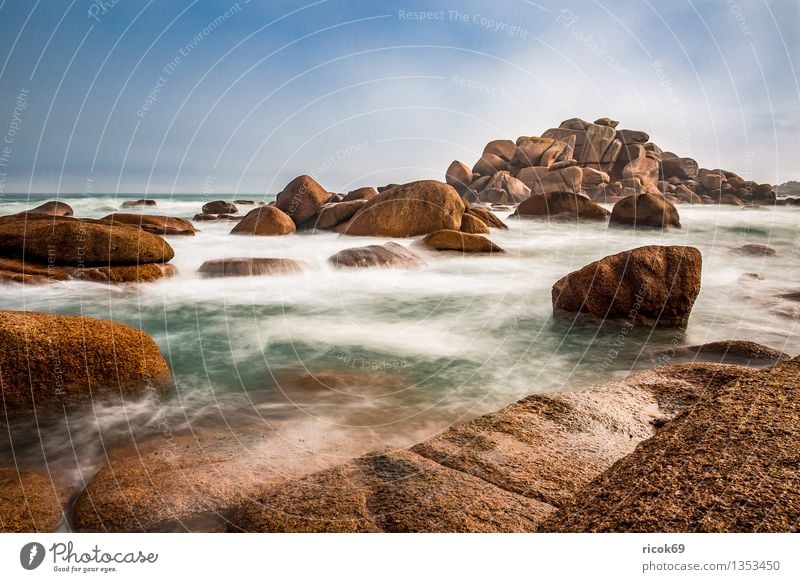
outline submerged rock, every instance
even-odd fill
[[[727,340],[692,346],[681,347],[661,352],[658,358],[664,360],[714,362],[759,367],[773,366],[781,361],[791,359],[790,355],[755,342],[739,340]]]
[[[62,505],[69,499],[69,491],[67,487],[53,481],[50,476],[32,472],[13,469],[0,469],[0,533],[46,533],[53,532],[63,519]]]
[[[533,195],[519,205],[515,215],[523,217],[546,217],[560,219],[606,220],[609,215],[609,211],[582,195],[569,192],[553,192]]]
[[[777,250],[767,245],[755,244],[747,244],[734,249],[734,251],[740,254],[759,256],[777,256],[778,254]]]
[[[432,249],[439,251],[453,251],[467,253],[505,253],[503,249],[484,236],[477,234],[472,234],[451,230],[441,230],[426,236],[422,240],[422,244]]]
[[[410,250],[394,242],[390,242],[383,245],[375,245],[346,249],[331,256],[328,261],[336,267],[342,268],[385,267],[414,267],[424,264],[423,259]]]
[[[598,320],[623,321],[629,328],[637,325],[670,327],[686,325],[694,302],[700,290],[702,259],[700,252],[693,247],[675,246],[646,246],[605,257],[561,278],[552,288],[552,302],[555,315],[570,318],[582,315]]]
[[[206,277],[230,277],[287,274],[303,273],[305,267],[303,263],[291,259],[279,258],[229,258],[205,261],[197,272]]]
[[[133,201],[129,200],[122,203],[121,208],[123,209],[136,207],[147,206],[156,206],[157,204],[155,200],[147,199],[140,199]]]
[[[665,228],[672,227],[677,228],[681,227],[678,211],[673,204],[660,195],[646,193],[626,197],[616,203],[613,208],[610,219],[610,224],[627,225],[641,227]]]
[[[238,208],[233,203],[220,200],[207,203],[202,206],[202,213],[205,214],[217,215],[222,214],[234,214],[238,212]]]

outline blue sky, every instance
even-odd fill
[[[646,130],[660,147],[697,158],[702,166],[730,169],[758,181],[777,182],[800,178],[800,2],[794,1],[701,0],[594,2],[583,1],[401,2],[322,0],[316,2],[80,0],[0,0],[0,113],[2,192],[159,192],[256,193],[277,191],[296,174],[309,173],[332,190],[442,176],[452,158],[473,163],[488,140],[538,134],[570,117],[619,119],[622,127]]]

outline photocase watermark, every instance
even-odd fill
[[[530,32],[516,24],[500,20],[478,13],[466,13],[455,10],[417,11],[398,10],[398,20],[418,22],[435,21],[447,21],[474,25],[495,33],[501,33],[509,37],[527,40]]]
[[[151,88],[141,106],[137,109],[136,114],[142,120],[158,100],[161,92],[167,84],[169,79],[180,67],[186,58],[215,31],[235,15],[241,11],[244,5],[249,4],[250,0],[244,0],[235,3],[208,23],[192,37],[190,41],[181,46],[171,60],[163,66],[155,82]]]
[[[325,158],[325,160],[314,169],[314,175],[318,177],[329,171],[339,163],[355,155],[362,153],[368,149],[369,141],[359,142],[360,143],[349,144],[340,148],[332,155]]]
[[[343,350],[332,344],[326,344],[325,349],[325,354],[341,362],[345,367],[362,370],[379,370],[396,369],[409,367],[412,365],[404,358],[378,359],[369,359],[361,357],[356,357],[351,351]]]
[[[733,15],[741,33],[745,36],[750,37],[752,33],[747,22],[747,19],[744,14],[740,5],[732,0],[725,0],[731,14]]]
[[[89,17],[97,22],[101,22],[101,16],[104,16],[110,12],[121,0],[93,0],[89,7],[87,12]]]
[[[683,155],[691,156],[691,132],[687,123],[685,110],[678,96],[665,72],[662,64],[660,60],[655,60],[651,64],[659,84],[665,91],[669,102],[673,109],[676,124],[680,131],[682,150]]]
[[[477,92],[495,98],[504,104],[530,117],[536,117],[534,110],[526,103],[521,101],[517,96],[503,88],[488,84],[486,82],[471,78],[458,74],[451,75],[451,83],[459,87],[473,92]]]
[[[5,193],[5,186],[7,179],[7,169],[10,164],[15,143],[19,132],[22,126],[22,115],[28,106],[29,89],[22,88],[16,97],[15,103],[12,112],[12,116],[0,146],[0,197]]]
[[[595,38],[594,33],[588,33],[579,27],[580,15],[568,9],[562,9],[557,12],[556,23],[561,24],[570,34],[574,38],[587,47],[600,61],[604,63],[621,76],[626,77],[629,75],[629,71],[623,66],[620,60],[616,58],[601,46]]]

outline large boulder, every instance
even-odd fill
[[[150,391],[157,393],[168,390],[173,383],[170,369],[152,338],[140,330],[111,321],[75,316],[67,316],[33,312],[0,311],[0,382],[6,412],[13,414],[36,409],[52,409],[59,410],[63,407],[90,403],[105,397],[139,398]]]
[[[617,202],[613,207],[610,219],[611,224],[636,226],[641,227],[666,228],[670,227],[681,228],[680,218],[676,207],[661,195],[643,193],[643,194],[628,196]]]
[[[42,204],[34,208],[27,211],[29,213],[34,213],[45,214],[53,216],[62,216],[71,217],[74,213],[72,208],[68,204],[58,201],[51,201]]]
[[[401,237],[423,235],[443,229],[459,230],[466,205],[453,187],[437,181],[425,180],[405,184],[386,191],[373,198],[348,221],[336,227],[336,232],[351,235]]]
[[[484,148],[483,153],[486,154],[492,154],[510,162],[514,159],[517,150],[517,146],[513,141],[506,139],[499,139],[488,142]]]
[[[424,264],[422,258],[410,250],[394,242],[390,242],[383,245],[372,245],[346,249],[331,256],[328,260],[332,265],[338,268],[390,267],[415,267]]]
[[[563,277],[555,283],[552,289],[552,302],[555,315],[569,318],[587,316],[596,320],[624,321],[627,326],[665,327],[685,326],[688,321],[694,302],[700,290],[702,261],[700,251],[693,247],[677,246],[645,246],[605,257]]]
[[[56,482],[49,475],[13,469],[0,469],[0,533],[46,533],[53,532],[63,519],[63,506],[69,498],[69,491],[67,487]]]
[[[515,215],[526,217],[545,217],[565,219],[606,220],[609,215],[609,211],[582,195],[569,192],[551,192],[546,194],[536,194],[521,203],[518,207]]]
[[[269,236],[287,235],[296,232],[296,226],[293,220],[284,212],[273,206],[259,206],[246,214],[242,220],[237,223],[231,231],[231,234],[246,235]]]
[[[370,199],[378,195],[378,191],[372,187],[362,187],[357,189],[356,189],[349,192],[343,197],[342,202],[348,202],[356,200]]]
[[[650,157],[644,156],[629,162],[623,169],[621,174],[623,179],[637,178],[645,188],[652,190],[656,190],[659,177],[659,172],[660,166],[658,161]]]
[[[473,178],[472,170],[465,164],[456,160],[447,168],[445,178],[446,183],[452,186],[460,193],[466,190],[472,182]]]
[[[304,264],[291,259],[281,258],[225,258],[205,261],[198,270],[199,274],[206,277],[225,277],[292,274],[301,273],[304,269]]]
[[[498,156],[490,153],[484,153],[472,168],[472,173],[482,176],[492,175],[498,171],[508,170],[509,162]]]
[[[234,203],[218,200],[207,203],[202,206],[202,214],[235,214],[239,211]]]
[[[277,197],[275,206],[290,216],[298,226],[315,215],[330,198],[331,194],[324,189],[321,185],[308,175],[302,175],[289,182]]]
[[[125,213],[116,213],[105,216],[101,220],[112,225],[116,225],[120,224],[137,226],[146,232],[163,236],[170,236],[182,235],[195,236],[196,229],[190,221],[184,219],[160,215],[129,214]]]
[[[158,236],[129,225],[109,225],[100,221],[34,214],[21,214],[0,218],[0,255],[8,257],[23,257],[27,261],[31,260],[54,265],[90,266],[133,265],[146,263],[167,262],[173,258],[174,252],[168,243]]]
[[[441,230],[428,235],[422,239],[422,243],[429,248],[439,251],[453,251],[467,253],[501,253],[505,252],[502,248],[497,245],[487,238],[478,234],[472,234],[451,230]]]
[[[465,213],[462,217],[462,221],[460,231],[465,233],[476,234],[490,234],[489,226],[479,218],[473,214]]]
[[[331,229],[353,217],[357,212],[367,204],[368,199],[358,199],[345,202],[341,202],[330,204],[326,204],[320,211],[317,216],[309,220],[307,224],[314,228],[326,230]]]
[[[569,146],[567,142],[546,137],[534,137],[522,136],[517,141],[517,149],[513,161],[514,165],[523,168],[539,166],[548,167],[554,162],[562,156]]]
[[[577,193],[581,191],[582,175],[582,169],[577,166],[571,166],[562,168],[555,170],[539,166],[541,167],[530,167],[521,169],[517,177],[531,190],[531,195],[552,192],[572,192]]]
[[[662,174],[664,179],[676,178],[682,180],[694,180],[698,178],[699,165],[694,159],[686,157],[680,158],[662,157]]]
[[[508,226],[504,223],[490,210],[476,206],[472,206],[465,211],[465,215],[470,215],[474,216],[490,227],[507,230]]]

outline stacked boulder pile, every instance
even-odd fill
[[[493,140],[486,145],[482,155],[472,168],[459,161],[452,161],[446,172],[446,181],[468,201],[495,204],[517,204],[532,195],[559,192],[582,194],[596,202],[614,203],[625,197],[645,193],[662,196],[673,203],[737,205],[775,203],[776,197],[772,186],[747,180],[728,170],[701,168],[696,160],[660,149],[645,131],[618,128],[618,121],[605,117],[591,123],[575,117],[545,131],[541,136],[520,136],[515,142],[507,139]]]

